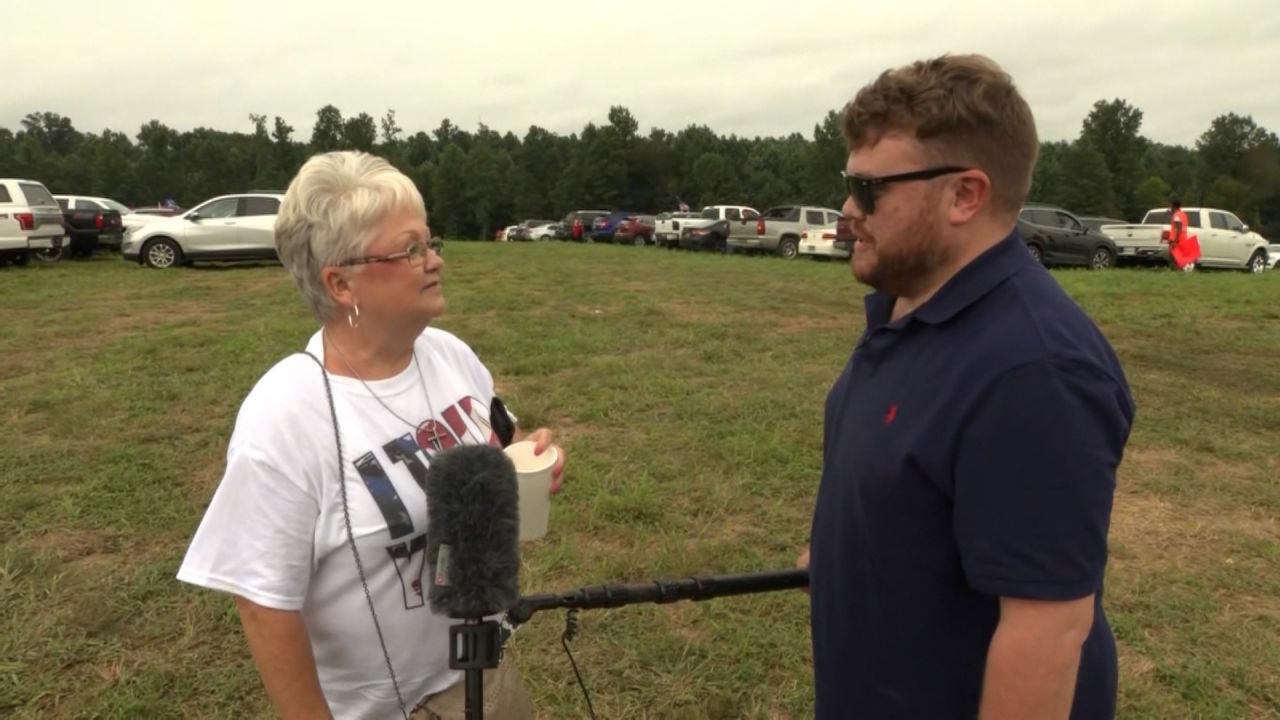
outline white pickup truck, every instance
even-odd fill
[[[672,213],[666,219],[660,215],[656,221],[655,234],[656,244],[660,246],[722,251],[728,234],[728,221],[759,218],[760,213],[753,208],[746,206],[722,205],[713,205],[702,208],[701,212],[695,215],[684,213]]]
[[[785,259],[793,259],[798,255],[802,234],[809,230],[830,226],[834,228],[841,217],[840,211],[829,208],[809,206],[779,206],[768,209],[758,218],[753,221],[745,219],[729,223],[729,235],[727,244],[731,251],[760,252],[769,252]]]
[[[1239,269],[1257,273],[1265,270],[1270,266],[1268,241],[1251,230],[1230,212],[1211,208],[1182,208],[1188,219],[1188,233],[1197,236],[1202,256],[1193,266]],[[1170,228],[1170,209],[1156,208],[1147,212],[1141,225],[1103,225],[1100,230],[1115,242],[1121,260],[1168,259],[1169,245],[1162,238],[1162,233]]]

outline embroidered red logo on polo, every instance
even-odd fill
[[[896,403],[891,405],[890,405],[884,417],[884,423],[886,426],[892,424],[896,419],[898,407]]]

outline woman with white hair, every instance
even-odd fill
[[[513,439],[514,423],[495,395],[491,375],[468,346],[448,332],[428,327],[444,310],[441,245],[431,237],[422,197],[410,180],[382,159],[357,152],[334,152],[311,157],[290,184],[275,225],[277,253],[321,324],[302,352],[279,361],[258,382],[242,404],[229,445],[226,470],[180,568],[178,579],[234,595],[248,644],[275,709],[285,718],[462,717],[462,673],[448,668],[449,619],[432,613],[424,595],[426,507],[424,474],[432,453],[460,444],[503,444]],[[486,675],[486,710],[495,718],[533,718],[532,703],[513,669],[507,663]],[[558,454],[552,489],[558,491],[566,457],[545,427],[530,434],[540,453],[553,446]]]

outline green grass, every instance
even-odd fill
[[[254,717],[271,713],[227,597],[178,584],[173,575],[222,470],[225,447],[240,402],[254,381],[281,356],[299,349],[315,326],[284,270],[272,265],[151,271],[108,257],[0,271],[0,474],[0,714],[21,717]],[[844,264],[730,257],[560,243],[449,244],[445,280],[449,311],[439,324],[473,345],[525,426],[555,427],[572,460],[546,540],[525,550],[522,585],[529,592],[702,573],[790,567],[806,537],[819,474],[823,398],[862,328],[861,294]],[[1121,714],[1131,718],[1280,717],[1280,274],[1060,271],[1058,279],[1107,332],[1125,364],[1139,407],[1113,514],[1107,606],[1121,650]],[[583,613],[574,651],[601,718],[805,718],[813,712],[806,598],[800,592]],[[548,613],[525,625],[511,646],[545,718],[584,717],[586,708],[558,642],[563,619]]]

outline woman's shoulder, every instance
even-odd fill
[[[429,328],[418,338],[419,348],[429,356],[440,360],[480,385],[487,392],[491,392],[492,379],[488,369],[469,345],[451,333],[433,328]]]
[[[436,328],[428,327],[418,339],[418,344],[425,344],[427,350],[432,353],[445,355],[457,359],[478,362],[478,356],[468,344],[450,332]]]
[[[264,434],[287,426],[305,418],[313,417],[322,410],[327,415],[329,411],[324,372],[316,360],[303,353],[296,353],[280,360],[262,375],[244,399],[237,420],[237,429],[256,428]]]

